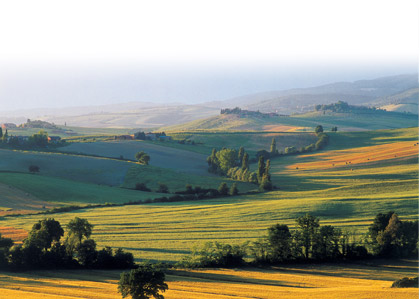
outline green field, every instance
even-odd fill
[[[94,237],[100,246],[122,247],[134,253],[137,259],[143,259],[177,261],[187,254],[194,245],[199,245],[210,240],[233,243],[255,240],[266,233],[266,228],[278,222],[294,226],[294,219],[308,212],[320,217],[322,224],[330,224],[347,229],[358,235],[366,231],[367,227],[377,213],[395,210],[403,220],[417,218],[418,179],[417,138],[417,128],[392,131],[347,133],[338,133],[331,136],[331,145],[329,150],[296,156],[283,156],[272,161],[272,175],[274,184],[280,187],[280,190],[266,193],[201,201],[100,208],[53,215],[56,219],[65,224],[75,216],[86,218],[95,225]],[[29,229],[34,222],[43,216],[32,216],[13,218],[6,218],[0,221],[1,226]],[[345,158],[354,162],[349,166],[345,164]],[[344,149],[346,144],[353,144],[354,148]]]

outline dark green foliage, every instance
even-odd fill
[[[1,138],[3,139],[1,139],[3,143],[6,143],[8,139],[8,131],[6,128],[6,130],[2,137]]]
[[[3,135],[3,131],[1,126],[0,128],[0,137],[1,139]]]
[[[233,183],[230,189],[229,194],[232,196],[238,195],[239,191],[237,187],[237,184],[235,183]]]
[[[232,149],[222,149],[216,153],[216,155],[218,163],[218,167],[217,167],[220,172],[225,175],[228,171],[231,168],[236,166],[237,160],[237,154],[236,150]]]
[[[328,144],[329,140],[329,136],[324,133],[319,133],[318,136],[319,139],[318,140],[315,144],[315,149],[318,150],[322,149]]]
[[[35,165],[30,165],[28,168],[29,172],[34,173],[36,173],[40,171],[40,170],[39,166]]]
[[[157,190],[158,193],[169,193],[169,189],[167,185],[162,183],[159,183],[159,186]]]
[[[401,221],[396,213],[392,212],[388,212],[387,214],[378,214],[369,229],[369,236],[375,254],[380,256],[389,257],[405,257],[417,255],[418,229],[418,221]]]
[[[94,240],[90,239],[86,239],[88,240],[85,240],[77,246],[76,250],[77,256],[77,258],[81,265],[88,268],[92,267],[96,262],[97,258],[96,244]]]
[[[224,182],[222,182],[219,187],[218,190],[219,194],[223,196],[229,195],[229,189],[226,183]]]
[[[248,153],[244,153],[242,160],[242,170],[246,170],[249,169],[249,157]]]
[[[192,268],[201,267],[234,267],[239,266],[244,264],[244,258],[247,252],[248,242],[241,245],[233,245],[225,244],[217,242],[206,242],[202,248],[194,248],[191,255],[180,262],[180,266]]]
[[[263,159],[268,159],[272,156],[271,155],[268,151],[264,150],[259,150],[258,152],[257,150],[256,157],[259,159],[261,157],[265,158]]]
[[[323,132],[323,126],[321,125],[317,125],[315,129],[315,133],[318,134]]]
[[[143,151],[139,152],[138,151],[135,155],[135,159],[137,160],[139,164],[146,165],[148,165],[150,160],[150,156]]]
[[[88,238],[89,238],[92,233],[93,225],[88,222],[87,219],[83,219],[78,217],[76,217],[68,223],[67,228],[70,236],[72,236],[76,237],[79,243],[80,244],[81,244],[83,237]]]
[[[271,155],[276,155],[277,153],[276,142],[275,138],[272,138],[271,146],[270,147],[270,151]]]
[[[317,234],[319,227],[319,219],[309,214],[305,214],[307,215],[297,218],[296,223],[298,227],[296,238],[296,242],[302,249],[303,258],[308,259],[312,256],[315,245]]]
[[[258,164],[258,168],[257,173],[258,182],[261,183],[263,175],[264,175],[265,171],[265,167],[266,167],[265,163],[264,158],[263,156],[259,156]]]
[[[146,140],[146,137],[145,132],[138,132],[134,134],[134,138],[140,140]]]
[[[29,139],[29,143],[34,146],[40,147],[44,147],[47,146],[48,142],[48,135],[46,131],[41,130],[36,134],[32,135]]]
[[[337,132],[338,130],[338,128],[336,126],[331,128],[331,132]]]
[[[293,154],[298,153],[298,151],[296,147],[292,146],[290,147],[286,147],[285,150],[285,154]]]
[[[162,299],[165,297],[159,293],[164,292],[169,288],[165,282],[165,276],[164,272],[154,267],[150,264],[140,265],[137,269],[134,269],[129,272],[122,273],[118,284],[118,292],[120,292],[123,298],[130,296],[134,299],[145,299],[153,297],[157,299]]]
[[[64,231],[61,226],[60,223],[52,218],[46,218],[35,223],[32,228],[24,242],[24,247],[34,246],[41,249],[46,250],[50,248],[53,242],[59,242],[60,238],[64,235]]]
[[[148,188],[145,183],[136,183],[135,188],[135,190],[147,192],[151,192],[151,189]]]
[[[238,153],[238,161],[241,162],[242,162],[245,152],[244,147],[240,147]]]
[[[418,284],[419,280],[419,276],[411,278],[406,277],[399,279],[394,282],[393,283],[391,287],[394,288],[418,288],[419,286]]]
[[[282,261],[287,260],[291,257],[291,234],[287,225],[276,224],[268,229],[268,233],[269,249],[268,259],[272,262],[278,262]]]
[[[264,173],[260,181],[259,189],[262,191],[269,191],[273,189],[273,186],[268,174]]]

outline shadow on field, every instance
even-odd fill
[[[240,276],[241,269],[235,269],[234,272],[237,272],[237,275],[229,274],[212,273],[204,272],[191,271],[175,270],[168,271],[168,281],[183,281],[187,280],[195,282],[213,282],[229,284],[235,284],[239,283],[248,284],[264,285],[297,288],[314,288],[312,287],[306,286],[299,283],[298,284],[280,281],[279,280],[259,279],[257,278]],[[256,271],[260,272],[260,269],[250,269],[247,271]],[[214,270],[220,270],[218,269],[211,269]],[[244,269],[245,272],[248,269]]]
[[[316,264],[296,266],[285,266],[273,267],[273,269],[280,271],[278,272],[293,274],[305,274],[336,277],[375,280],[384,280],[393,281],[404,276],[417,276],[418,264],[418,260],[372,260],[367,262],[351,263],[321,264]]]

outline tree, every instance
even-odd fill
[[[35,165],[30,165],[28,168],[29,172],[34,173],[39,172],[40,170],[39,166]]]
[[[287,225],[275,224],[277,225],[271,226],[268,230],[268,238],[271,251],[270,256],[271,260],[275,262],[286,260],[291,256],[291,250],[290,246],[291,242],[291,234]]]
[[[216,157],[218,161],[220,170],[225,174],[226,174],[229,169],[235,167],[237,158],[237,154],[236,150],[232,149],[222,149],[216,153]]]
[[[244,148],[242,145],[239,149],[238,154],[238,159],[239,163],[242,162],[245,152]]]
[[[146,165],[148,165],[150,160],[150,156],[143,151],[139,152],[138,151],[135,155],[135,157],[139,164]]]
[[[219,187],[218,190],[218,191],[220,195],[224,195],[224,196],[229,194],[229,189],[226,183],[224,182],[222,182]]]
[[[248,153],[244,153],[242,161],[242,170],[246,170],[249,169],[249,157]]]
[[[0,126],[0,139],[3,135],[2,126],[1,128]]]
[[[270,148],[270,152],[273,156],[274,155],[277,153],[276,142],[275,138],[272,138],[272,142]]]
[[[297,218],[296,222],[299,229],[299,233],[295,236],[297,236],[297,241],[304,250],[303,253],[304,258],[309,259],[312,253],[314,245],[315,247],[316,236],[318,232],[319,224],[319,219],[309,214],[305,214],[307,215]]]
[[[229,192],[231,196],[233,196],[238,195],[239,191],[238,192],[237,184],[235,183],[233,183],[230,189],[230,192]]]
[[[7,143],[8,139],[8,131],[6,128],[6,130],[2,137],[2,141],[3,143]]]
[[[315,132],[316,134],[321,133],[323,132],[323,128],[322,125],[317,125],[315,129]]]
[[[165,282],[165,276],[164,272],[158,269],[153,268],[152,264],[145,264],[140,266],[136,269],[134,269],[129,272],[122,273],[118,284],[118,292],[120,292],[123,298],[124,298],[130,295],[133,299],[147,299],[153,297],[157,299],[164,299],[164,296],[159,293],[164,292],[168,289],[168,285]]]
[[[207,161],[209,168],[208,170],[213,173],[216,173],[218,168],[218,160],[216,154],[217,154],[217,150],[214,148],[213,147],[211,155],[207,157]]]
[[[98,256],[98,252],[96,250],[96,245],[95,241],[91,239],[87,239],[78,245],[76,249],[78,261],[84,266],[86,267],[90,267],[95,264]]]
[[[159,183],[159,186],[157,190],[158,193],[169,193],[169,189],[167,185],[163,183]]]
[[[43,130],[41,130],[36,134],[32,134],[34,135],[30,136],[29,141],[32,145],[36,146],[43,147],[47,146],[48,142],[48,133]]]
[[[52,218],[47,218],[40,220],[34,224],[32,228],[24,242],[24,246],[27,247],[34,246],[41,249],[46,250],[52,246],[52,242],[59,242],[60,238],[64,235],[64,231],[61,226],[60,223]]]
[[[261,178],[259,187],[261,191],[268,191],[273,189],[273,186],[268,174],[264,173]]]
[[[258,165],[258,169],[257,173],[258,181],[261,182],[263,175],[265,172],[265,166],[264,157],[262,156],[259,157]]]
[[[89,238],[92,233],[93,225],[89,223],[87,219],[84,219],[76,217],[68,223],[67,227],[69,234],[70,235],[75,236],[79,242],[79,244],[81,244],[83,237]]]

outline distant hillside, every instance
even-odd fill
[[[314,103],[319,104],[328,104],[339,101],[344,101],[353,104],[361,104],[370,106],[377,100],[384,97],[389,97],[393,95],[398,94],[410,89],[418,88],[418,74],[403,75],[380,78],[372,80],[363,80],[352,82],[341,82],[324,85],[316,87],[295,89],[276,91],[272,91],[244,96],[207,104],[217,107],[227,107],[232,108],[238,106],[244,109],[255,110],[259,110],[263,112],[273,112],[285,114],[307,112],[313,109]]]
[[[419,88],[413,88],[392,96],[386,97],[381,98],[373,103],[375,106],[379,107],[388,111],[402,112],[406,112],[416,114],[418,114],[419,94]]]
[[[237,131],[272,131],[281,132],[312,131],[317,125],[322,124],[326,131],[337,125],[339,131],[357,131],[383,129],[390,129],[412,127],[418,126],[418,122],[417,115],[377,110],[372,108],[346,105],[344,109],[338,104],[326,105],[318,105],[318,111],[313,111],[303,114],[297,114],[289,116],[282,115],[265,117],[234,114],[224,114],[183,124],[160,128],[165,131],[224,131],[228,130]]]

